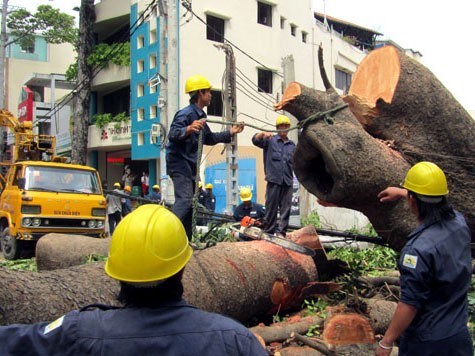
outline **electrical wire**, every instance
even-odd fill
[[[213,32],[221,37],[222,36],[224,41],[239,51],[250,59],[264,68],[270,71],[274,72],[273,70],[247,53],[232,42],[226,38],[212,27],[208,25],[206,21],[205,21],[193,11],[190,1],[185,0],[181,2],[182,6],[193,14],[194,18],[195,17],[201,22],[208,28],[212,30]],[[278,72],[275,72],[276,74],[282,78],[283,78],[283,75]]]
[[[57,113],[62,108],[70,102],[73,98],[76,92],[82,91],[99,73],[103,69],[109,64],[109,60],[122,49],[122,48],[127,42],[116,42],[111,48],[108,54],[104,58],[102,62],[92,69],[92,74],[90,78],[86,78],[81,82],[76,84],[76,86],[61,100],[59,102],[56,106],[44,115],[51,117]],[[136,21],[130,26],[130,32],[120,40],[130,39],[133,34],[142,26],[148,16],[151,16],[147,12],[153,13],[153,8],[156,4],[157,0],[153,0],[146,8],[138,17]]]

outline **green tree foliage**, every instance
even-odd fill
[[[86,60],[87,64],[93,67],[105,67],[110,63],[115,64],[119,66],[130,66],[130,45],[129,41],[124,43],[115,43],[110,45],[106,43],[102,43],[95,46],[92,53]],[[77,60],[75,63],[71,64],[68,68],[66,72],[66,80],[77,80]]]
[[[25,9],[18,9],[9,13],[7,19],[7,26],[10,33],[21,46],[28,46],[34,44],[35,35],[41,34],[47,42],[55,44],[64,43],[70,43],[76,46],[79,32],[75,25],[74,17],[65,13],[60,12],[59,9],[55,9],[49,5],[40,5],[34,14]]]

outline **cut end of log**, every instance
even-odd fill
[[[343,101],[348,104],[349,108],[353,114],[368,133],[374,131],[371,129],[380,113],[378,109],[376,108],[374,103],[371,103],[357,96],[353,95],[347,95],[342,97]]]
[[[374,333],[369,321],[364,317],[355,313],[349,313],[347,314],[337,314],[330,317],[325,326],[323,334],[323,340],[328,344],[337,346],[355,344],[371,344],[375,342]]]
[[[286,89],[284,95],[279,103],[274,104],[274,109],[276,110],[280,110],[284,109],[287,104],[292,101],[298,96],[301,95],[301,88],[299,83],[297,82],[291,82]]]
[[[382,99],[387,103],[391,103],[399,80],[401,68],[398,50],[392,46],[386,46],[373,51],[368,54],[359,65],[357,70],[353,77],[349,92],[349,96],[355,96],[375,106],[378,99]]]

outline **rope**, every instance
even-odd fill
[[[274,132],[289,131],[301,128],[308,123],[323,118],[325,123],[329,124],[333,124],[333,119],[330,115],[345,108],[349,105],[347,104],[342,104],[324,112],[318,112],[301,121],[295,126],[284,130],[280,129],[269,129],[269,130],[247,123],[239,123],[221,120],[214,120],[206,119],[206,123],[214,123],[224,125],[232,125],[241,124],[261,131]],[[194,238],[197,233],[197,216],[198,210],[199,180],[195,178],[195,189],[192,201],[192,236],[191,241],[195,243]],[[198,174],[200,169],[203,146],[203,130],[200,130],[198,142],[197,160],[196,165]]]
[[[264,128],[254,125],[248,123],[238,122],[240,123],[226,121],[206,119],[206,123],[214,123],[224,125],[232,125],[241,124],[245,126],[250,127],[262,131],[273,132],[290,131],[303,128],[308,123],[322,118],[326,124],[333,124],[334,120],[331,115],[349,106],[345,103],[323,112],[318,112],[309,116],[305,119],[301,121],[295,126],[288,129],[270,129]]]

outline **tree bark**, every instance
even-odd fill
[[[87,237],[87,236],[50,233],[40,238],[36,245],[36,259],[37,269],[41,271],[59,269],[80,265],[86,263],[88,257],[94,254],[96,255],[107,256],[110,242],[110,238],[103,239]]]
[[[472,230],[475,225],[475,187],[473,158],[475,151],[475,143],[472,139],[475,129],[475,122],[432,73],[419,63],[391,47],[386,47],[371,52],[359,66],[345,101],[330,87],[324,92],[308,88],[296,82],[290,84],[276,108],[286,110],[302,121],[317,113],[326,112],[348,102],[350,107],[331,113],[332,119],[322,116],[304,125],[294,156],[294,170],[297,177],[305,188],[320,199],[336,205],[360,211],[368,217],[378,233],[386,239],[391,247],[399,251],[404,244],[406,236],[417,224],[403,201],[383,204],[378,201],[377,194],[386,187],[400,184],[411,165],[421,160],[431,161],[439,165],[447,174],[451,201],[457,209],[464,213]]]
[[[261,336],[267,344],[274,342],[282,342],[286,340],[291,337],[292,331],[301,334],[305,334],[312,327],[316,326],[323,327],[323,319],[316,315],[312,316],[305,317],[296,321],[294,320],[275,323],[269,326],[261,325],[256,326],[249,329],[252,333]]]
[[[315,292],[315,286],[318,275],[314,262],[311,257],[296,253],[264,241],[220,243],[216,246],[202,251],[196,251],[186,267],[183,279],[186,301],[204,310],[225,314],[244,322],[253,316],[273,313],[298,307],[309,294]],[[31,272],[0,269],[0,324],[29,323],[55,319],[68,311],[92,303],[117,304],[115,299],[119,289],[119,283],[106,276],[103,269],[103,263],[98,263],[45,272]]]
[[[72,142],[72,162],[82,165],[87,164],[87,153],[88,131],[90,104],[92,73],[91,67],[87,63],[87,57],[92,53],[93,35],[93,25],[95,18],[94,0],[81,0],[79,27],[78,60],[77,76],[78,88],[74,96],[73,109],[74,116]]]

